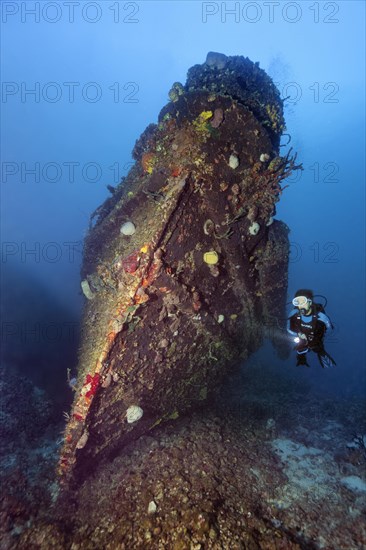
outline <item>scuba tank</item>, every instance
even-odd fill
[[[314,298],[319,297],[324,299],[325,303],[323,304],[313,302],[312,305],[315,310],[316,313],[322,312],[323,313],[327,316],[330,322],[332,330],[333,328],[334,330],[334,326],[328,314],[326,313],[325,308],[327,305],[328,301],[326,297],[323,295],[318,294],[314,295]]]

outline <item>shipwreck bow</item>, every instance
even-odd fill
[[[86,298],[75,398],[65,432],[58,470],[64,485],[82,480],[98,462],[161,423],[174,418],[203,400],[219,386],[231,366],[258,348],[263,341],[263,325],[276,327],[272,334],[275,344],[281,347],[279,334],[285,309],[289,247],[287,226],[273,218],[283,189],[281,182],[296,168],[294,156],[279,156],[280,138],[284,130],[283,106],[276,87],[263,70],[246,58],[209,53],[205,63],[191,68],[185,85],[176,82],[169,93],[170,101],[160,112],[158,124],[150,124],[136,143],[133,153],[136,163],[111,196],[97,211],[85,242],[82,272],[82,287]]]

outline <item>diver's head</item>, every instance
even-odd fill
[[[313,292],[309,289],[299,289],[295,294],[293,301],[292,299],[292,304],[299,309],[301,313],[308,313],[311,309],[311,308],[313,301]]]

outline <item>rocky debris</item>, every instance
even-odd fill
[[[0,547],[6,549],[17,548],[17,536],[28,526],[32,525],[39,513],[43,514],[52,505],[52,491],[56,489],[55,474],[59,444],[57,440],[62,426],[58,413],[58,407],[48,399],[44,391],[35,386],[29,379],[13,373],[11,368],[0,367],[0,485],[1,489],[0,510]]]
[[[0,536],[4,548],[21,550],[30,548],[87,550],[95,548],[176,549],[196,548],[214,550],[225,548],[282,549],[362,549],[366,542],[366,532],[362,518],[365,512],[364,493],[359,491],[359,480],[365,481],[365,460],[360,449],[349,446],[355,426],[365,434],[365,404],[359,399],[320,398],[306,386],[298,373],[287,373],[260,363],[252,363],[238,376],[232,376],[215,400],[195,413],[168,422],[128,445],[109,463],[101,464],[73,495],[64,509],[59,502],[52,503],[53,486],[43,487],[23,483],[18,473],[3,479]],[[40,472],[48,471],[53,460],[48,455],[38,465]],[[345,477],[353,482],[345,484]]]

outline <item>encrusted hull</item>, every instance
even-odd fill
[[[87,297],[75,399],[65,433],[59,468],[64,486],[81,481],[98,462],[111,456],[128,443],[168,419],[173,419],[205,399],[218,387],[230,368],[262,345],[264,325],[281,326],[286,299],[289,246],[287,226],[272,218],[282,191],[281,182],[295,167],[294,158],[279,156],[279,140],[284,128],[281,102],[276,89],[266,74],[244,57],[232,57],[219,65],[211,62],[191,68],[186,87],[174,84],[170,96],[172,100],[160,113],[158,125],[149,125],[134,148],[135,166],[97,213],[97,219],[85,241],[83,269],[83,290]],[[121,226],[131,221],[124,231],[130,235],[121,234]],[[276,329],[272,336],[280,347]]]

